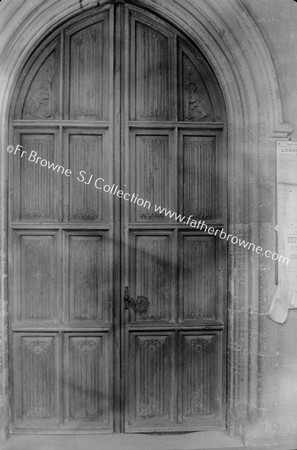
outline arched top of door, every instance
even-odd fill
[[[57,119],[84,120],[109,120],[108,99],[111,91],[107,89],[111,84],[110,78],[113,68],[109,55],[114,51],[114,61],[119,56],[121,50],[124,54],[125,64],[129,66],[129,88],[131,95],[130,120],[149,120],[162,121],[175,120],[187,122],[225,122],[225,110],[223,96],[215,75],[207,61],[195,44],[174,26],[159,15],[125,2],[125,11],[122,7],[123,25],[120,34],[114,29],[120,24],[118,20],[114,26],[113,1],[77,14],[52,31],[38,44],[20,72],[11,114],[14,120],[53,120]],[[124,48],[121,41],[130,42]],[[180,104],[175,105],[177,97]]]
[[[215,0],[201,0],[197,2],[186,0],[176,0],[170,3],[170,9],[163,0],[138,0],[138,5],[162,16],[184,32],[200,49],[211,66],[222,89],[228,117],[228,123],[240,125],[265,121],[266,133],[286,138],[292,130],[291,125],[283,122],[281,102],[276,74],[269,50],[258,27],[242,3],[236,0],[220,0],[220,8]],[[5,38],[2,42],[0,48],[1,59],[6,62],[2,77],[1,101],[2,109],[2,125],[5,126],[5,122],[11,102],[11,96],[25,61],[29,58],[33,48],[48,32],[83,11],[111,3],[106,1],[84,0],[79,1],[69,0],[61,2],[57,0],[46,0],[37,4],[15,5],[4,10],[3,18]],[[7,131],[3,130],[5,139]]]

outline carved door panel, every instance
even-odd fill
[[[219,229],[226,225],[225,134],[223,101],[214,76],[203,56],[180,32],[157,16],[121,2],[85,12],[62,25],[45,39],[25,65],[17,86],[11,114],[13,144],[22,146],[25,156],[9,155],[10,328],[11,368],[13,379],[11,390],[13,425],[17,432],[66,433],[189,431],[224,427],[225,255],[222,241],[160,210],[158,206]],[[101,188],[105,184],[118,186],[131,197],[121,198]]]
[[[213,81],[213,76],[202,56],[185,43],[183,37],[164,22],[133,7],[126,7],[126,14],[126,77],[125,166],[125,185],[141,199],[150,202],[152,207],[144,206],[141,200],[124,204],[125,240],[126,255],[124,275],[126,286],[126,309],[123,313],[125,328],[125,408],[125,431],[130,432],[183,431],[224,428],[224,350],[225,259],[222,242],[219,238],[189,226],[157,209],[156,205],[186,217],[191,216],[191,221],[203,220],[215,229],[221,228],[226,220],[224,171],[225,163],[220,97],[210,86]]]

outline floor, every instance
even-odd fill
[[[4,444],[0,445],[1,450],[69,450],[141,450],[185,450],[208,449],[238,449],[244,447],[239,439],[230,437],[226,432],[208,432],[190,433],[178,435],[164,435],[126,434],[73,436],[56,436],[49,436],[15,435],[10,437]]]
[[[69,436],[61,435],[57,436],[29,435],[13,435],[4,443],[0,443],[0,450],[105,450],[190,450],[213,449],[220,450],[245,448],[245,450],[296,450],[292,447],[245,447],[238,438],[231,437],[226,432],[207,432],[191,433],[179,435],[157,435],[133,434],[93,435],[84,435]]]

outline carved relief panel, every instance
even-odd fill
[[[214,121],[214,116],[212,106],[209,95],[201,75],[189,58],[183,53],[182,56],[182,95],[183,101],[181,115],[181,120],[188,121]]]
[[[61,94],[60,89],[60,59],[61,49],[59,39],[53,41],[42,53],[36,52],[34,64],[27,63],[25,69],[22,73],[22,77],[21,92],[17,102],[15,113],[15,119],[40,120],[56,119],[59,118],[61,113],[59,105],[59,99]]]
[[[201,53],[190,45],[182,38],[179,38],[177,54],[178,60],[178,89],[179,93],[178,104],[178,120],[188,122],[210,122],[223,120],[224,112],[224,105],[222,96],[220,90],[215,88],[216,80],[214,75],[207,62]]]
[[[23,119],[41,119],[56,118],[58,115],[57,96],[58,90],[59,74],[57,69],[58,63],[57,53],[55,50],[46,60],[38,71],[33,81],[26,98],[23,110]]]

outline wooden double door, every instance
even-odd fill
[[[184,35],[158,16],[131,5],[117,3],[92,10],[72,19],[49,35],[33,53],[21,72],[11,110],[11,137],[14,146],[20,144],[24,153],[9,154],[9,239],[10,347],[12,427],[17,432],[70,433],[183,431],[224,428],[225,420],[225,323],[226,266],[223,240],[197,228],[193,222],[200,220],[217,230],[226,226],[226,176],[224,114],[223,101],[214,75],[202,55]]]

